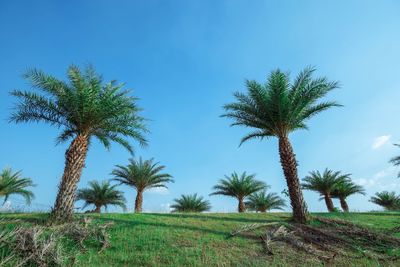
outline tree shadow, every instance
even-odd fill
[[[279,221],[291,219],[290,218],[287,214],[278,215],[274,214],[276,218],[270,219],[272,218],[264,218],[266,219],[258,218],[236,218],[232,217],[220,216],[218,213],[218,216],[213,216],[204,214],[197,214],[189,213],[191,214],[177,213],[170,213],[166,214],[160,213],[146,213],[145,215],[157,216],[175,218],[185,218],[200,219],[224,221],[236,222],[257,223],[262,223]]]

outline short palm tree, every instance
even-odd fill
[[[254,174],[250,175],[244,172],[240,175],[235,172],[229,176],[225,175],[225,179],[221,179],[218,184],[213,187],[214,192],[209,195],[223,195],[233,197],[238,200],[238,212],[245,212],[246,209],[244,201],[245,198],[254,193],[267,188],[267,186],[264,182],[256,180]]]
[[[26,201],[29,205],[34,196],[33,192],[27,189],[29,187],[33,187],[34,185],[31,179],[27,178],[21,177],[21,171],[13,172],[11,168],[5,168],[0,174],[0,197],[4,197],[4,202],[6,202],[10,195],[20,195],[25,198]]]
[[[373,203],[383,207],[386,210],[391,211],[395,211],[400,210],[400,196],[395,193],[394,191],[391,192],[385,191],[381,192],[376,192],[375,196],[371,197],[370,201]]]
[[[400,166],[400,154],[399,156],[394,157],[390,160],[390,164],[391,163],[395,166]],[[400,144],[396,144],[394,145],[400,147]],[[400,179],[400,173],[399,171],[398,176]]]
[[[360,194],[365,195],[365,191],[363,187],[354,183],[349,179],[345,179],[337,184],[331,193],[331,197],[334,198],[339,198],[341,207],[344,212],[348,212],[349,208],[347,203],[346,198],[354,194]]]
[[[245,202],[246,207],[250,210],[256,211],[259,212],[265,212],[273,209],[277,209],[282,210],[286,206],[285,201],[285,200],[280,197],[275,193],[269,193],[267,194],[265,190],[262,191],[257,193],[257,192],[253,194],[248,197],[248,201]]]
[[[84,165],[91,139],[96,138],[108,149],[112,141],[118,143],[132,152],[133,148],[126,138],[131,138],[143,145],[147,144],[143,135],[146,131],[143,118],[139,116],[139,109],[136,103],[137,99],[131,96],[130,91],[123,89],[123,84],[119,84],[115,81],[104,83],[101,76],[95,73],[93,67],[88,67],[82,72],[77,66],[70,66],[67,72],[68,82],[62,81],[41,71],[34,69],[27,72],[24,76],[38,92],[14,90],[11,94],[19,100],[10,120],[17,123],[24,122],[45,122],[62,130],[56,141],[61,142],[73,139],[65,154],[65,167],[52,213],[52,223],[68,221],[72,219],[76,190]]]
[[[135,212],[140,213],[142,210],[143,196],[143,192],[148,189],[153,188],[162,187],[167,188],[166,183],[173,182],[172,175],[165,173],[161,173],[165,168],[165,166],[159,164],[157,161],[155,164],[153,159],[143,161],[141,157],[139,160],[130,159],[127,166],[116,165],[116,168],[112,172],[115,178],[113,180],[118,182],[135,188],[137,192],[135,203]]]
[[[103,207],[107,208],[109,205],[122,207],[125,211],[126,208],[125,203],[126,201],[123,195],[123,192],[116,189],[116,185],[112,185],[107,181],[103,181],[101,184],[97,181],[90,181],[88,188],[78,189],[76,200],[81,200],[85,202],[82,208],[83,209],[90,205],[94,205],[95,207],[94,212],[99,213],[101,212],[101,208]]]
[[[288,74],[283,72],[278,69],[271,72],[265,84],[261,84],[255,81],[246,81],[247,94],[236,92],[234,95],[237,101],[224,106],[226,113],[222,116],[234,119],[233,126],[237,125],[256,129],[241,139],[241,144],[248,140],[256,138],[262,139],[272,137],[277,137],[279,141],[279,151],[281,163],[288,187],[291,204],[293,211],[293,217],[296,222],[305,223],[308,218],[308,214],[306,205],[304,201],[298,176],[297,167],[298,164],[289,139],[289,134],[294,131],[301,129],[307,129],[306,122],[315,115],[332,107],[340,106],[335,102],[319,102],[319,100],[325,96],[332,90],[338,87],[338,83],[329,81],[325,78],[319,78],[313,79],[314,68],[305,68],[292,83]]]
[[[311,171],[310,174],[303,179],[304,183],[302,185],[303,189],[314,191],[319,193],[325,201],[327,208],[329,212],[334,212],[335,208],[333,204],[331,193],[341,181],[348,179],[349,174],[343,174],[339,171],[334,172],[334,171],[327,169],[326,168],[322,174],[318,171]]]
[[[211,208],[210,202],[206,200],[201,196],[196,195],[198,194],[186,195],[182,194],[180,198],[174,200],[175,203],[170,206],[172,207],[174,212],[200,212],[209,211]]]

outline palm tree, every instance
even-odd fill
[[[400,166],[400,154],[399,156],[394,157],[390,160],[390,164],[391,163],[395,166]],[[400,144],[396,144],[394,145],[400,147]],[[399,171],[398,176],[400,179],[400,173]]]
[[[57,139],[58,143],[73,139],[65,154],[65,166],[51,218],[54,223],[68,221],[72,219],[76,190],[84,165],[91,139],[96,138],[108,149],[111,142],[119,143],[131,152],[133,148],[126,138],[133,138],[142,145],[147,144],[143,135],[146,131],[143,118],[139,116],[139,109],[136,103],[138,99],[131,96],[129,91],[123,89],[123,84],[117,84],[116,80],[104,84],[101,76],[95,73],[93,67],[87,67],[83,72],[77,67],[72,65],[68,69],[67,74],[69,82],[65,82],[43,72],[35,69],[26,72],[24,76],[38,92],[14,90],[11,94],[19,100],[10,120],[17,123],[24,122],[44,122],[62,129]]]
[[[82,200],[85,202],[82,208],[83,209],[90,205],[96,206],[94,212],[99,213],[101,212],[101,208],[103,207],[107,208],[107,206],[112,205],[122,207],[125,211],[126,207],[125,204],[126,201],[123,195],[123,192],[116,189],[117,184],[112,186],[108,181],[103,181],[101,184],[97,181],[89,181],[89,188],[78,189],[76,200]]]
[[[291,84],[289,74],[283,72],[278,69],[271,72],[265,84],[260,84],[255,81],[247,81],[246,83],[248,94],[237,92],[234,94],[236,102],[224,106],[227,113],[221,116],[230,118],[234,120],[232,126],[238,125],[256,129],[241,139],[241,144],[251,139],[256,138],[262,139],[270,137],[277,137],[279,141],[279,151],[281,163],[288,187],[291,204],[293,211],[293,217],[296,222],[305,223],[308,219],[307,207],[304,201],[298,176],[297,167],[298,164],[289,139],[289,134],[294,131],[300,129],[307,129],[306,121],[315,115],[332,107],[340,106],[335,102],[318,102],[322,97],[326,96],[328,92],[338,87],[337,82],[330,82],[325,78],[312,79],[312,75],[315,69],[309,68],[305,68]]]
[[[267,188],[267,186],[264,182],[256,180],[254,174],[249,175],[244,172],[239,176],[235,171],[229,176],[225,175],[225,179],[221,179],[218,184],[213,187],[214,192],[209,195],[223,195],[233,197],[238,200],[238,212],[245,212],[246,208],[245,206],[244,199],[248,196],[258,191],[263,190]]]
[[[327,208],[329,212],[334,212],[335,208],[333,204],[331,193],[341,181],[348,179],[349,174],[343,174],[339,171],[334,172],[333,170],[326,169],[322,174],[318,171],[311,171],[310,174],[303,179],[304,183],[302,185],[303,189],[314,191],[319,193],[325,201]]]
[[[157,161],[155,164],[153,159],[143,161],[141,157],[138,161],[130,158],[129,163],[127,166],[116,165],[116,169],[112,170],[112,174],[116,178],[112,179],[122,184],[134,187],[137,192],[135,203],[135,212],[140,213],[142,210],[143,196],[143,192],[148,189],[160,187],[167,188],[166,183],[173,182],[172,176],[166,173],[161,173],[165,168],[165,166],[159,164]]]
[[[182,194],[180,198],[178,199],[174,199],[175,203],[171,206],[174,210],[172,211],[177,212],[200,212],[209,211],[211,208],[210,202],[206,200],[201,196],[197,196],[197,194],[187,195]]]
[[[400,196],[396,195],[397,194],[393,191],[391,192],[385,191],[381,192],[376,192],[375,196],[371,197],[370,201],[373,203],[383,207],[386,210],[391,211],[395,211],[400,210]]]
[[[280,197],[275,193],[268,193],[268,195],[264,189],[263,191],[250,195],[247,202],[245,202],[246,207],[250,209],[251,210],[259,212],[265,212],[273,209],[277,209],[282,210],[286,206],[285,201],[285,200]]]
[[[334,198],[339,198],[341,207],[344,212],[348,212],[349,210],[348,203],[347,205],[346,198],[351,195],[356,194],[360,194],[365,195],[365,191],[363,187],[359,185],[354,184],[350,179],[344,179],[343,181],[339,182],[331,192],[331,197]]]
[[[10,195],[21,195],[26,201],[28,205],[34,197],[34,193],[26,188],[35,186],[30,178],[25,178],[21,177],[21,171],[13,172],[11,168],[5,168],[0,174],[0,197],[4,197],[4,202],[6,202]]]

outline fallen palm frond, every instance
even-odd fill
[[[244,225],[230,235],[236,235],[245,232],[253,231],[264,227],[268,229],[260,237],[262,243],[265,250],[268,255],[274,255],[274,246],[278,243],[283,243],[307,254],[313,256],[326,263],[333,261],[338,256],[342,256],[348,258],[358,258],[365,257],[378,260],[399,260],[400,256],[391,255],[390,251],[394,251],[400,247],[400,238],[380,233],[375,232],[366,228],[346,221],[321,218],[314,219],[323,225],[316,226],[292,223],[261,223]]]

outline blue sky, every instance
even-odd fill
[[[291,136],[299,164],[299,176],[304,177],[310,170],[322,170],[326,167],[352,173],[354,180],[366,187],[367,196],[355,196],[348,199],[352,210],[376,210],[380,208],[367,201],[376,191],[389,190],[400,191],[400,179],[395,178],[397,170],[387,162],[391,157],[400,153],[392,144],[400,140],[399,108],[400,88],[400,3],[395,1],[222,1],[18,1],[5,0],[0,2],[0,137],[1,143],[0,168],[9,166],[32,178],[37,185],[34,189],[36,197],[35,202],[49,208],[53,203],[63,168],[66,144],[54,146],[58,130],[43,124],[9,125],[8,119],[14,100],[7,94],[14,88],[31,90],[20,74],[29,67],[37,67],[60,78],[65,78],[66,67],[72,63],[82,65],[92,63],[106,80],[117,79],[133,89],[143,108],[143,116],[149,119],[149,147],[144,149],[137,146],[136,156],[152,157],[164,164],[176,180],[167,191],[145,193],[144,210],[164,211],[166,206],[182,193],[198,193],[210,199],[214,211],[235,211],[237,203],[234,199],[208,195],[217,180],[234,171],[256,173],[258,178],[271,185],[271,191],[280,192],[286,187],[279,160],[276,140],[253,141],[238,147],[240,138],[246,133],[246,129],[229,127],[229,121],[218,116],[223,113],[222,105],[233,100],[232,92],[245,90],[244,79],[254,79],[263,82],[270,71],[278,67],[295,75],[305,66],[315,65],[318,74],[340,82],[341,88],[327,97],[343,104],[343,108],[330,110],[309,121],[310,130],[297,132]],[[128,163],[129,153],[116,145],[108,152],[95,141],[91,147],[79,187],[85,186],[92,179],[108,179],[114,165]],[[324,204],[315,193],[305,191],[305,198],[311,211],[325,211]],[[132,210],[135,193],[133,189],[122,187]],[[19,202],[19,198],[13,198],[14,204]]]

